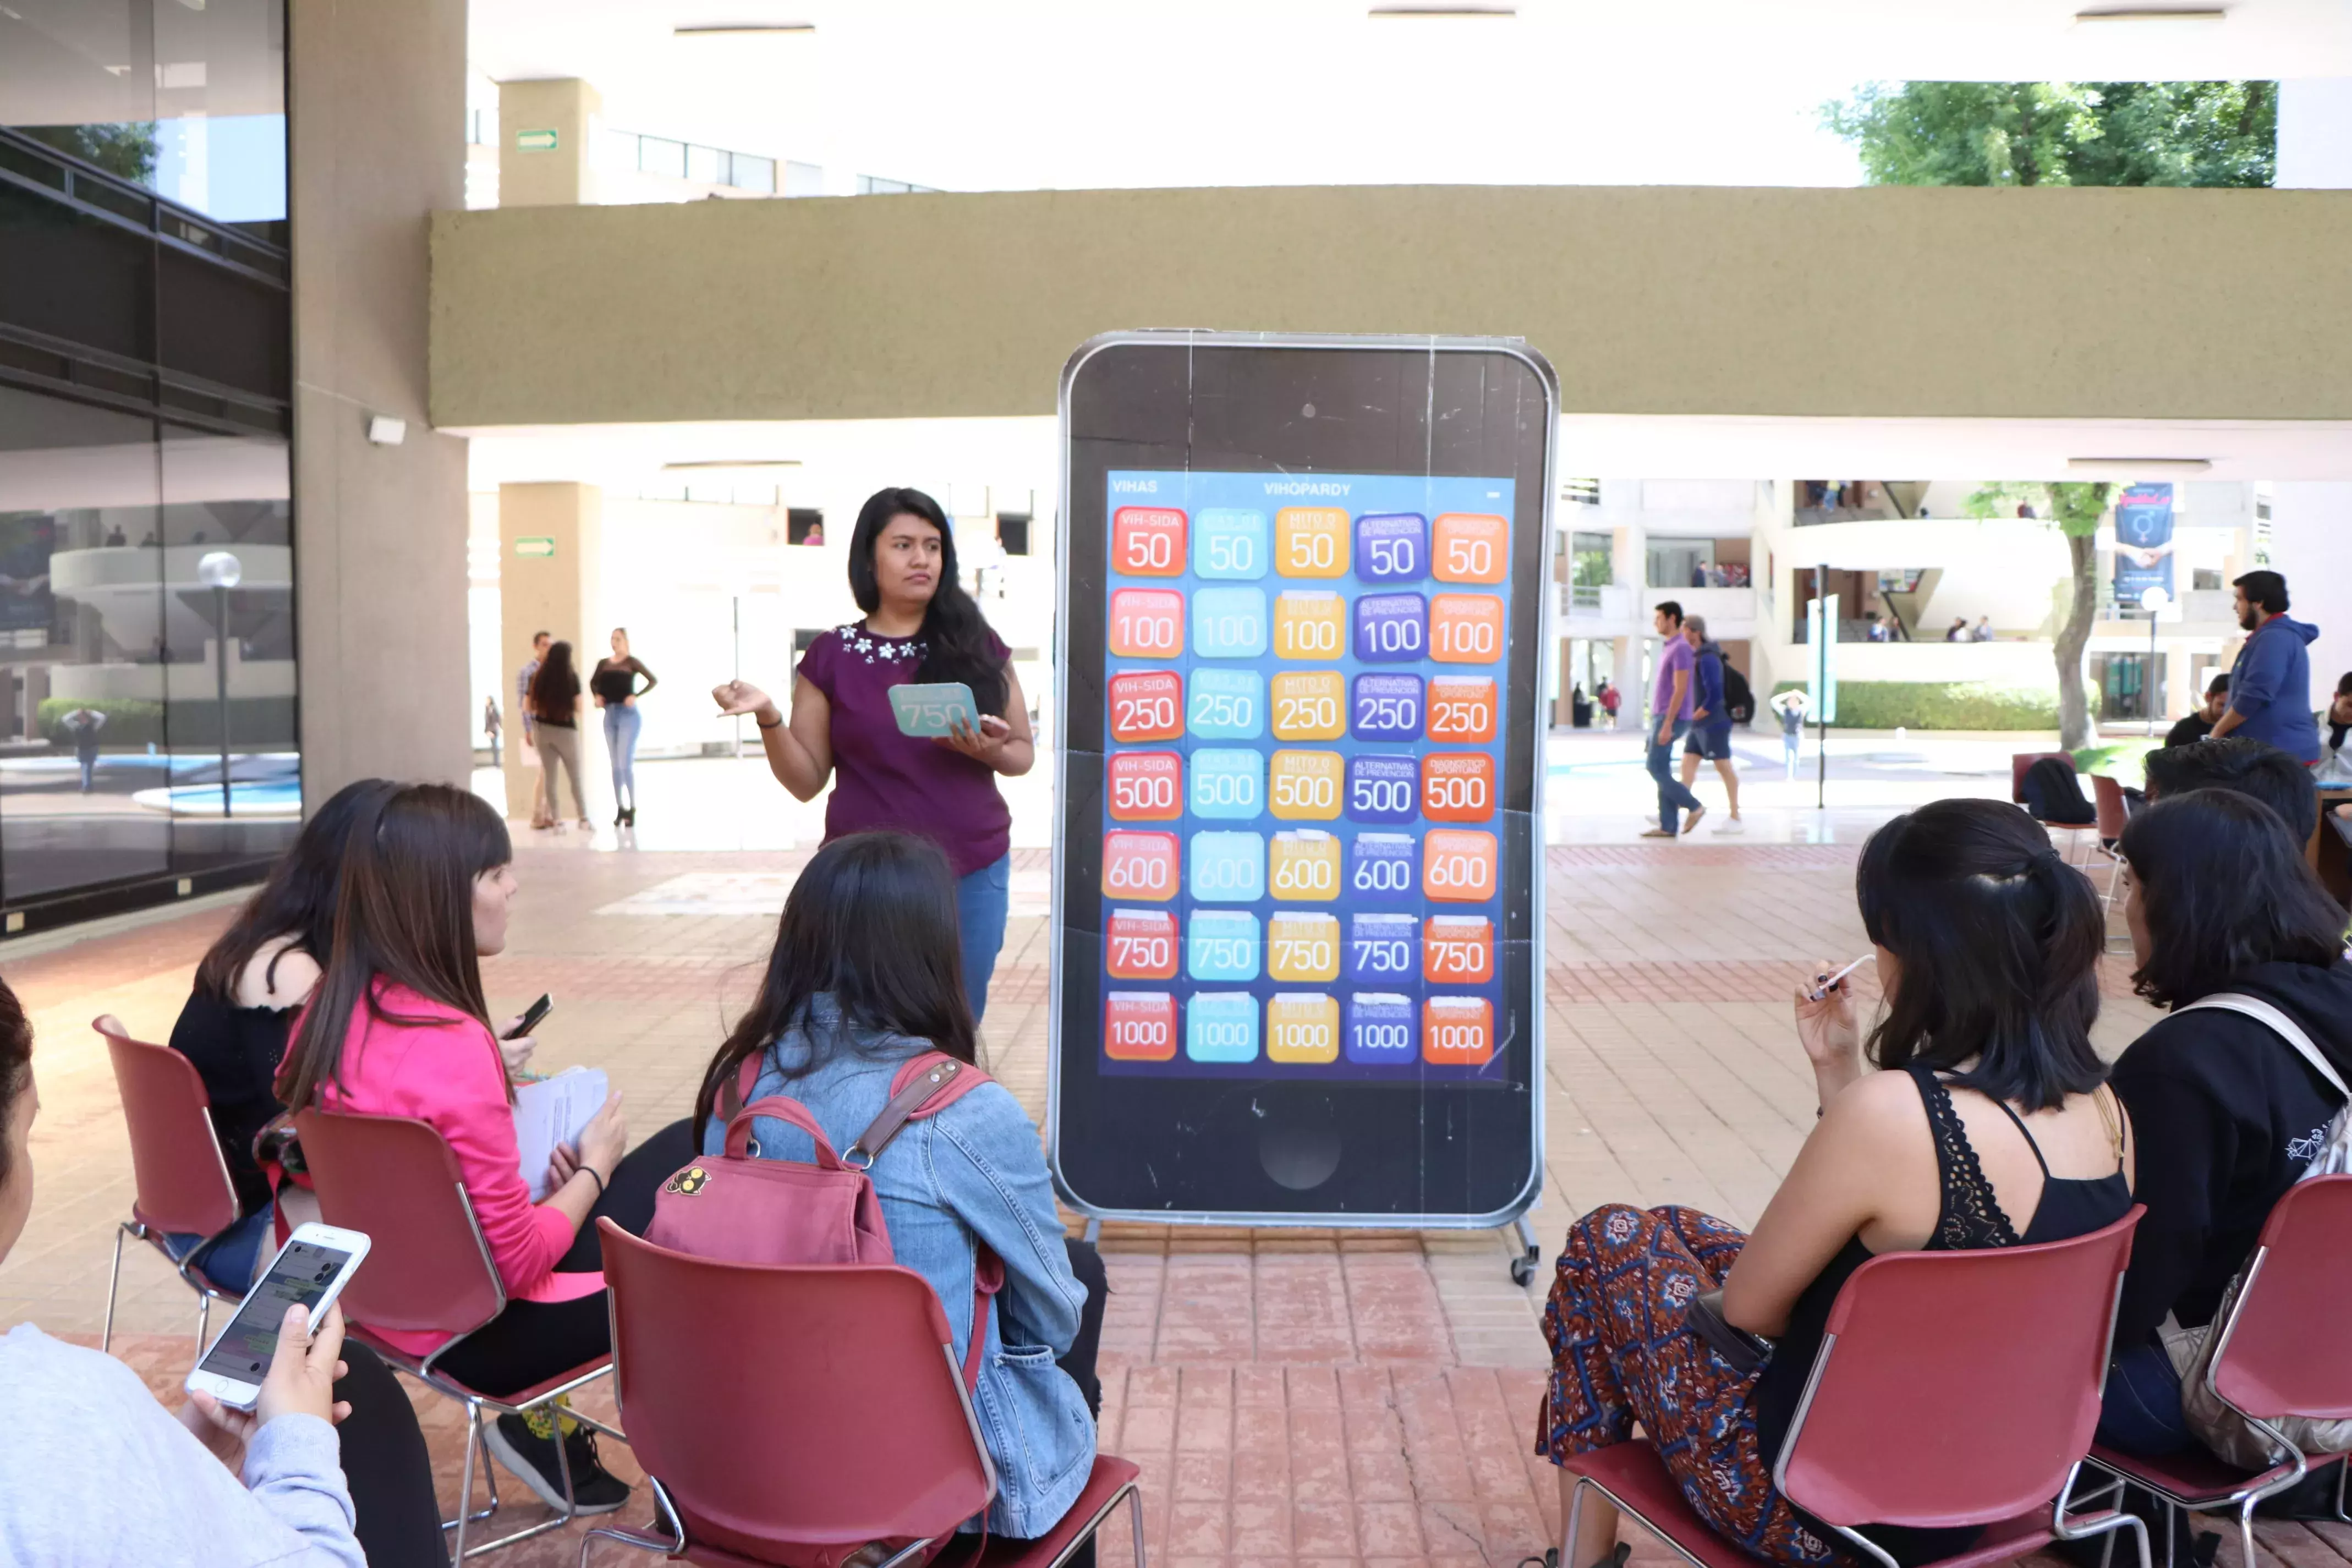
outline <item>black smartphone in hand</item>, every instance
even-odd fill
[[[525,1011],[516,1026],[501,1037],[510,1040],[530,1035],[551,1011],[554,1005],[551,993],[544,993]]]

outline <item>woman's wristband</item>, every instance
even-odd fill
[[[605,1179],[591,1165],[583,1164],[577,1167],[578,1173],[588,1174],[595,1181],[599,1190],[598,1194],[599,1200],[604,1194],[607,1185]]]
[[[775,729],[782,726],[784,721],[781,714],[772,723],[759,719],[755,713],[755,726],[763,731]]]

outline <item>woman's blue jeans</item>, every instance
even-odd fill
[[[984,1014],[992,971],[1003,943],[1009,909],[1009,854],[992,864],[958,879],[957,891],[959,930],[964,983],[972,1016],[976,1025]]]
[[[615,702],[604,708],[604,732],[610,758],[616,809],[631,810],[635,809],[634,756],[642,725],[642,713],[633,706]]]
[[[2195,1447],[2182,1411],[2179,1379],[2162,1346],[2149,1342],[2128,1348],[2115,1358],[2104,1387],[2101,1415],[2095,1433],[2098,1442],[2135,1457],[2155,1458]]]

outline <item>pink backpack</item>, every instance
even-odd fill
[[[890,1264],[896,1261],[878,1198],[868,1173],[875,1160],[908,1121],[929,1118],[991,1079],[977,1068],[935,1051],[909,1059],[893,1077],[888,1102],[844,1154],[835,1152],[815,1117],[798,1100],[776,1095],[744,1103],[760,1074],[765,1054],[747,1059],[735,1083],[723,1086],[717,1112],[728,1116],[724,1152],[679,1169],[660,1189],[645,1240],[673,1250],[722,1261],[762,1265]],[[961,1371],[967,1394],[976,1391],[992,1296],[1003,1285],[1002,1260],[982,1246],[975,1263],[971,1334]],[[790,1122],[808,1133],[814,1143],[814,1163],[762,1159],[752,1152],[751,1122],[761,1115]],[[901,1541],[855,1547],[813,1545],[788,1554],[788,1568],[840,1568],[877,1544],[888,1549],[872,1558],[877,1562],[912,1543]],[[926,1562],[950,1543],[943,1539],[915,1561]]]

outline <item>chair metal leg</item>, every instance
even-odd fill
[[[2258,1499],[2250,1497],[2241,1506],[2239,1511],[2239,1525],[2243,1554],[2242,1562],[2249,1565],[2259,1564],[2252,1526],[2253,1513]]]
[[[460,1498],[454,1526],[455,1535],[451,1561],[454,1568],[463,1563],[466,1554],[466,1533],[477,1453],[481,1448],[480,1407],[478,1402],[467,1401],[467,1438],[462,1464]]]
[[[114,1318],[123,1244],[128,1229],[126,1226],[119,1224],[113,1251],[113,1258],[101,1338],[101,1352],[110,1351],[111,1329]]]
[[[1146,1568],[1146,1550],[1140,1490],[1137,1489],[1130,1491],[1129,1501],[1136,1568]]]
[[[208,1292],[199,1292],[199,1323],[196,1338],[196,1355],[201,1359],[208,1340],[208,1329],[209,1310],[212,1298]]]

